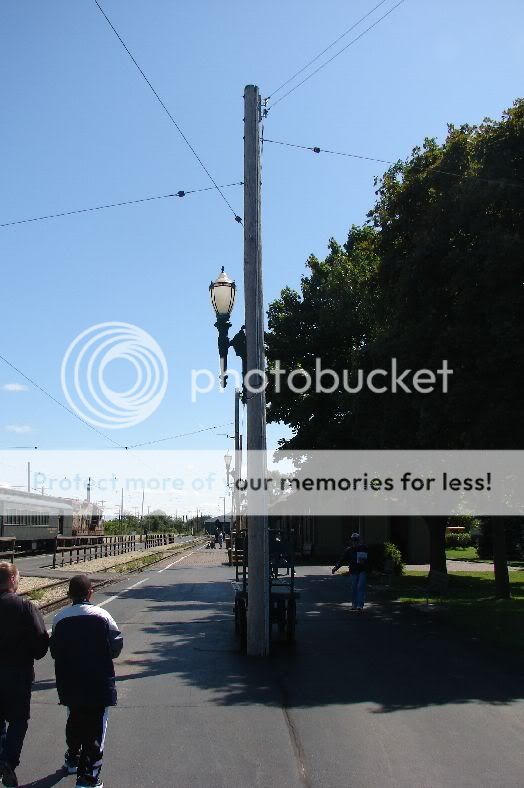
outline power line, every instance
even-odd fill
[[[128,450],[138,448],[143,446],[156,444],[178,438],[187,437],[221,428],[233,424],[232,421],[199,429],[191,432],[183,433],[145,442],[127,446],[120,444],[85,420],[59,400],[39,384],[23,372],[6,358],[0,354],[0,360],[20,375],[46,396],[80,422],[117,447],[121,449]],[[21,448],[30,448],[28,447],[18,447]]]
[[[150,81],[113,24],[103,9],[98,0],[93,0],[103,16],[147,84],[161,106],[196,159],[231,212],[238,223],[242,225],[242,219],[233,208],[218,185],[208,169],[183,131]]]
[[[308,146],[286,142],[287,141],[279,141],[263,138],[264,143],[274,144],[297,149],[308,150],[316,154],[324,153],[331,155],[340,156],[381,163],[389,165],[397,164],[400,160],[394,161],[352,153],[346,152],[335,151],[314,146]],[[470,176],[486,182],[493,183],[520,188],[524,188],[524,182],[511,181],[500,178],[491,178],[473,173],[468,173]],[[432,168],[433,172],[458,178],[464,177],[464,173],[458,173],[452,172],[438,168]]]
[[[286,80],[277,88],[268,95],[266,100],[269,100],[302,73],[347,35],[351,32],[362,22],[381,6],[386,2],[386,0],[382,0],[378,4],[356,22],[339,36],[324,49],[311,60],[307,63],[299,70]]]
[[[396,4],[377,20],[354,38],[347,44],[298,83],[269,106],[266,110],[267,113],[287,97],[329,64],[336,58],[350,47],[353,45],[369,32],[401,5],[406,1],[404,0],[400,0]]]
[[[8,366],[19,374],[47,397],[62,408],[76,419],[108,441],[119,448],[126,448],[82,418],[35,381],[24,373],[7,359],[4,356],[0,355],[0,360],[4,362]]]
[[[281,141],[278,141],[264,138],[263,142],[273,144],[294,148],[309,150],[317,154],[322,153],[326,153],[332,155],[336,155],[365,160],[387,164],[394,164],[395,162],[378,158],[366,156],[358,154],[343,152],[329,150],[314,146],[308,146]]]
[[[158,200],[177,197],[181,198],[187,195],[209,191],[213,191],[215,187],[211,186],[198,189],[186,190],[179,190],[178,192],[130,200],[73,210],[47,215],[11,221],[0,224],[0,228],[21,224],[47,220],[78,214],[97,211],[111,208],[124,206]],[[236,186],[243,185],[243,182],[236,182],[222,185],[221,188],[226,188]]]
[[[230,421],[225,423],[204,428],[190,432],[179,434],[137,444],[124,447],[127,449],[133,449],[148,445],[156,444],[179,438],[191,436],[210,431],[233,424],[234,422]]]

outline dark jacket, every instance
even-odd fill
[[[351,574],[358,574],[361,572],[366,572],[369,570],[368,551],[367,545],[360,544],[356,546],[350,545],[339,558],[334,568],[336,570],[343,565],[348,565]]]
[[[115,622],[109,613],[101,607],[86,603],[76,603],[58,612],[54,619],[51,640],[51,653],[55,661],[56,682],[60,703],[67,706],[107,706],[116,705],[117,698],[113,660],[122,650],[123,638]]]
[[[25,686],[34,678],[34,661],[44,657],[48,649],[49,639],[41,613],[29,600],[11,591],[1,590],[0,595],[0,630],[1,636],[0,659],[0,674],[6,674],[13,675],[13,668],[20,675]]]

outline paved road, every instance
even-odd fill
[[[282,788],[378,788],[385,786],[408,788],[514,787],[523,785],[524,694],[521,674],[475,644],[436,626],[424,615],[389,612],[372,605],[362,614],[350,612],[346,603],[347,578],[327,576],[324,567],[304,567],[299,582],[302,591],[297,648],[291,652],[282,644],[266,662],[248,660],[235,653],[229,568],[221,564],[225,556],[219,551],[199,550],[185,557],[174,557],[97,595],[121,625],[125,638],[125,651],[117,663],[119,704],[111,713],[104,770],[106,788],[145,786],[241,788],[275,786]],[[58,706],[50,657],[38,664],[30,728],[19,773],[24,784],[39,788],[74,786],[74,778],[61,775],[65,710]]]

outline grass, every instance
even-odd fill
[[[45,589],[34,589],[29,591],[24,595],[28,598],[33,601],[39,601],[44,597],[45,593]]]
[[[146,555],[128,562],[116,565],[111,570],[118,573],[126,573],[130,571],[134,571],[149,566],[149,565],[160,561],[164,558],[174,553],[168,552],[157,552],[157,553]]]
[[[491,563],[493,558],[479,558],[477,552],[476,548],[472,546],[473,547],[461,548],[451,548],[446,550],[446,559],[455,560]],[[520,560],[508,560],[508,565],[512,567],[524,569],[524,561]]]
[[[471,546],[472,547],[460,548],[450,548],[446,550],[446,557],[451,560],[474,561],[479,561],[478,555],[475,547]]]
[[[191,545],[184,545],[186,546],[175,549],[167,547],[166,551],[161,551],[149,554],[124,563],[115,565],[111,570],[117,573],[126,573],[130,571],[135,571],[160,561],[167,557],[173,556],[180,552],[185,552]]]
[[[493,572],[457,572],[449,576],[448,588],[439,596],[431,594],[425,572],[409,572],[402,576],[393,578],[390,587],[381,592],[388,600],[408,604],[424,604],[428,601],[439,605],[447,621],[453,626],[470,635],[524,653],[524,628],[522,622],[524,611],[524,571],[517,570],[510,573],[512,599],[500,600],[495,598],[495,584]]]

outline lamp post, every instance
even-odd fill
[[[220,360],[221,380],[222,387],[227,386],[227,357],[230,344],[228,332],[232,324],[228,321],[234,305],[236,290],[235,282],[230,279],[222,266],[221,272],[215,281],[211,283],[209,287],[211,301],[217,319],[215,325],[218,331],[218,347]]]
[[[229,488],[230,484],[230,481],[229,481],[232,458],[231,454],[228,451],[224,456],[224,460],[226,469],[227,481],[227,485]]]
[[[224,389],[227,384],[227,359],[229,347],[233,347],[237,356],[242,359],[242,374],[244,379],[246,368],[246,341],[244,325],[230,341],[228,333],[232,325],[229,320],[234,304],[236,292],[236,284],[229,277],[222,266],[221,272],[215,281],[209,285],[210,298],[216,317],[215,327],[218,331],[218,347],[220,360],[221,384]]]

